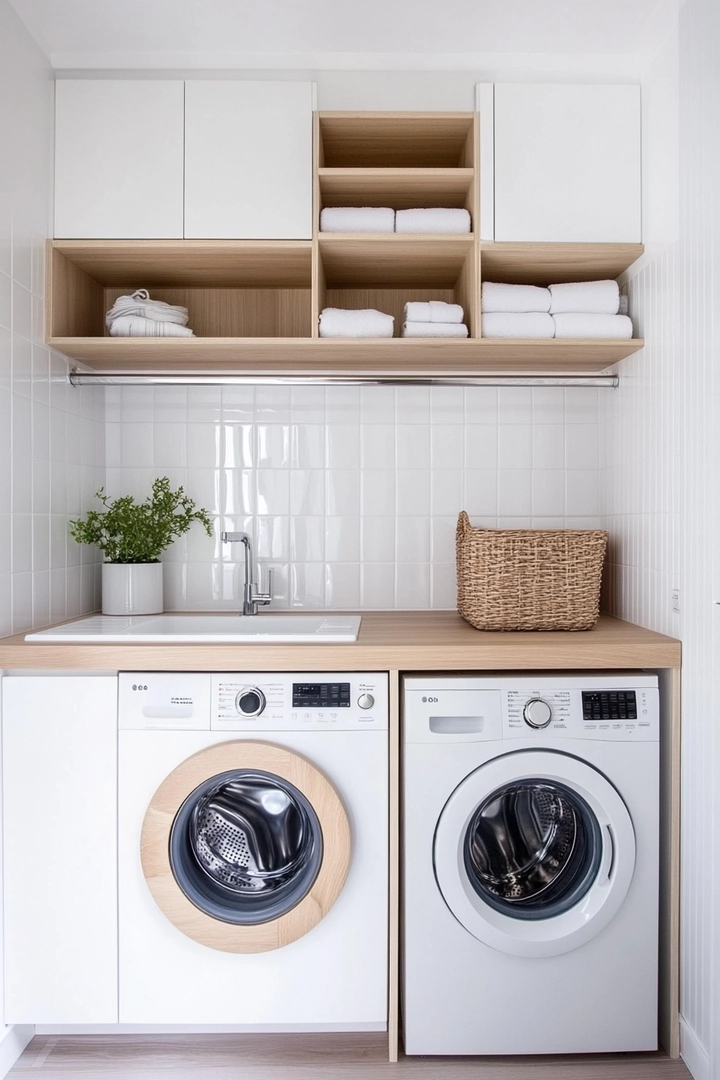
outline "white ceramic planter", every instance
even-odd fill
[[[159,613],[163,612],[163,566],[161,562],[132,564],[104,563],[102,567],[102,613],[110,615],[139,615]]]

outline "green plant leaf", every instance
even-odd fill
[[[212,523],[207,510],[196,510],[194,501],[185,494],[182,486],[172,491],[168,476],[153,480],[151,495],[142,503],[136,503],[132,496],[124,496],[111,501],[102,487],[95,495],[103,505],[104,511],[89,510],[84,520],[70,520],[69,526],[71,535],[78,543],[95,545],[105,553],[106,561],[117,563],[140,563],[155,562],[174,539],[188,531],[195,520],[202,524],[208,536],[212,536]]]

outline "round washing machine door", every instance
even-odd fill
[[[335,789],[321,772],[297,753],[275,745],[246,740],[216,744],[188,758],[169,774],[154,794],[142,824],[141,859],[146,882],[160,909],[177,928],[202,945],[228,952],[261,952],[283,947],[307,933],[328,913],[343,887],[350,861],[350,831],[346,812]]]
[[[436,880],[447,905],[456,918],[475,938],[500,951],[519,956],[537,957],[558,955],[577,948],[600,932],[620,909],[634,874],[636,848],[634,831],[628,810],[614,786],[594,767],[561,751],[517,751],[495,758],[468,775],[452,793],[441,813],[435,832],[433,854]]]

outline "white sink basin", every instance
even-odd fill
[[[188,643],[192,642],[260,644],[271,643],[339,643],[356,641],[361,620],[361,616],[345,615],[332,616],[288,613],[273,615],[240,616],[225,614],[215,615],[171,614],[136,616],[115,616],[95,615],[56,627],[25,635],[25,641],[44,643]]]

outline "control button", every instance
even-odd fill
[[[375,703],[373,695],[366,693],[360,695],[357,703],[359,708],[366,710],[371,709]]]
[[[538,698],[534,698],[529,700],[525,705],[523,711],[523,718],[528,725],[536,729],[546,728],[552,718],[552,710],[549,704],[542,699]]]
[[[265,696],[261,690],[255,687],[245,687],[237,693],[235,700],[235,706],[238,713],[242,716],[249,718],[259,716],[263,711],[266,705],[266,700]]]

